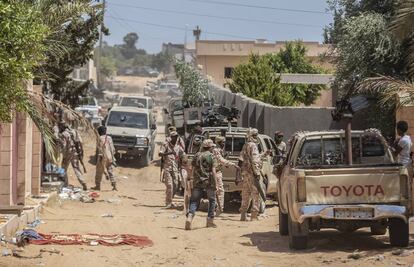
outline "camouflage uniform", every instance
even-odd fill
[[[252,218],[254,213],[255,216],[257,216],[259,212],[260,202],[260,198],[259,193],[256,187],[254,182],[255,176],[260,176],[260,172],[262,165],[261,156],[259,153],[256,139],[252,137],[249,137],[247,142],[244,145],[241,152],[239,160],[242,161],[241,172],[243,178],[242,187],[242,203],[240,209],[242,215],[246,213],[249,207],[250,202],[252,199]]]
[[[283,170],[284,164],[284,162],[287,156],[287,146],[285,142],[282,141],[278,144],[276,144],[277,148],[277,154],[273,163],[274,165],[273,173],[274,173],[279,179],[281,175]]]
[[[173,178],[178,177],[179,173],[179,162],[185,153],[183,148],[179,145],[178,140],[174,146],[171,142],[171,139],[167,139],[167,141],[161,146],[160,150],[160,154],[164,154],[170,152],[174,152],[174,154],[168,155],[163,155],[163,178],[162,176],[163,181],[166,186],[166,204],[167,206],[172,204],[173,196]]]
[[[71,164],[78,180],[83,187],[86,186],[81,169],[80,170],[79,156],[77,152],[75,142],[82,142],[81,138],[77,131],[67,128],[60,134],[61,147],[63,159],[62,157],[62,167],[65,171],[65,186],[69,185],[68,184],[68,173],[67,175],[69,165]]]
[[[216,181],[217,195],[217,201],[219,205],[219,212],[223,212],[224,208],[224,200],[225,192],[223,182],[223,175],[222,171],[223,167],[227,167],[232,166],[236,167],[236,164],[235,164],[224,158],[224,152],[222,148],[218,147],[217,147],[213,149],[213,154],[215,159],[217,163]]]
[[[191,194],[189,209],[187,216],[185,230],[191,230],[191,226],[195,213],[198,208],[200,202],[204,195],[204,191],[206,193],[209,202],[207,218],[207,227],[217,227],[214,222],[214,217],[216,197],[216,178],[214,175],[215,170],[217,166],[216,161],[212,152],[211,153],[211,149],[215,146],[212,140],[208,139],[203,141],[203,151],[197,153],[194,157],[192,161],[193,171],[193,180],[192,182],[193,186]]]
[[[100,188],[101,183],[103,174],[108,175],[108,177],[113,187],[115,186],[115,181],[113,171],[113,165],[115,160],[114,157],[115,153],[115,149],[112,138],[107,135],[101,135],[100,138],[100,147],[98,150],[96,170],[95,180],[96,188]],[[106,174],[105,174],[105,170],[106,170]]]

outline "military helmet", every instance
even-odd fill
[[[223,136],[217,136],[215,139],[215,143],[218,144],[224,142],[225,142],[225,137]]]
[[[210,139],[207,139],[203,141],[202,146],[204,148],[208,148],[215,147],[215,146],[214,142]]]

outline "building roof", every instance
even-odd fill
[[[271,53],[276,53],[285,47],[286,41],[268,42],[264,40],[250,41],[218,40],[200,40],[196,42],[196,52],[197,56],[248,56],[252,53],[264,54]],[[302,41],[303,45],[307,48],[307,55],[310,57],[316,57],[328,52],[332,45],[325,44],[321,44],[318,42],[314,42]]]

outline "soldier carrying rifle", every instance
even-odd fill
[[[60,121],[58,125],[59,129],[59,138],[62,154],[63,155],[62,162],[62,167],[65,171],[65,186],[69,185],[68,184],[68,171],[69,165],[72,165],[73,169],[78,180],[82,186],[83,190],[87,190],[87,186],[83,177],[82,172],[80,168],[80,163],[82,162],[83,152],[82,140],[79,134],[76,130],[70,128],[64,121]]]
[[[182,159],[185,154],[184,150],[178,142],[178,134],[176,131],[172,131],[166,141],[161,147],[159,154],[160,157],[162,157],[162,181],[166,186],[166,208],[168,209],[173,207],[172,201],[174,192],[173,191],[173,185],[174,179],[178,179],[180,175],[180,169],[179,163]]]
[[[252,201],[251,220],[258,220],[259,211],[260,203],[260,197],[265,200],[265,194],[262,189],[260,185],[262,163],[263,155],[260,154],[258,148],[258,129],[251,129],[248,134],[247,141],[244,145],[240,154],[239,161],[239,166],[241,167],[242,183],[242,203],[240,208],[241,216],[241,221],[247,221],[247,212],[251,201]]]

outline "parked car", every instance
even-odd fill
[[[214,140],[217,136],[221,135],[222,131],[225,131],[226,141],[225,148],[224,150],[228,157],[227,159],[235,163],[237,163],[242,149],[246,141],[248,128],[232,127],[230,130],[226,127],[205,127],[203,130],[202,135],[198,136],[193,136],[189,143],[187,150],[190,159],[199,151],[203,139],[209,138]],[[262,170],[264,177],[262,177],[264,182],[263,186],[267,195],[275,199],[277,194],[277,185],[278,181],[276,176],[273,173],[273,159],[271,155],[264,158]],[[236,175],[236,170],[233,168],[223,168],[223,181],[226,201],[238,198],[240,198],[241,189],[241,184],[236,185],[235,181]],[[259,140],[258,147],[260,153],[270,150],[275,154],[276,146],[273,140],[268,136],[263,134],[259,134],[258,139]]]
[[[352,139],[353,165],[345,164],[345,131],[309,132],[298,133],[294,136],[285,167],[279,183],[279,231],[281,235],[289,235],[289,244],[292,249],[306,249],[309,231],[317,231],[323,228],[333,228],[343,232],[351,232],[363,227],[370,227],[372,235],[384,235],[388,227],[391,246],[407,246],[409,242],[409,228],[408,219],[412,211],[411,180],[405,167],[395,163],[390,149],[385,140],[378,131],[369,130],[365,131],[352,131]]]
[[[84,115],[91,123],[94,127],[99,127],[102,123],[103,118],[101,115],[101,108],[98,104],[98,100],[94,97],[88,96],[87,97],[83,97],[80,99],[79,106],[75,108],[75,110],[80,112],[84,114]]]
[[[116,157],[120,159],[125,158],[129,158],[138,159],[140,164],[144,166],[148,166],[154,155],[156,129],[156,125],[152,115],[148,109],[133,107],[124,107],[116,106],[110,110],[106,124],[108,134],[112,137],[116,151]]]

